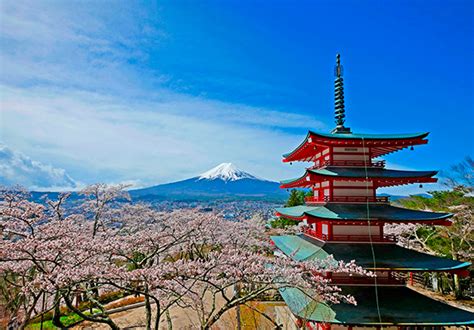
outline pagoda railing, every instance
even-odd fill
[[[312,229],[309,227],[303,227],[302,230],[303,233],[309,236],[310,236],[323,239],[325,240],[327,239],[327,235],[322,234],[317,232],[317,231]]]
[[[363,167],[368,166],[366,167],[384,168],[386,163],[385,160],[367,162],[362,160],[324,160],[326,161],[322,162],[318,165],[311,167],[311,169],[320,168],[328,166],[346,166]]]
[[[388,196],[332,196],[334,197],[327,196],[319,197],[309,196],[304,198],[307,204],[316,203],[336,202],[347,203],[364,203],[368,202],[383,203],[388,203],[389,201]]]
[[[396,241],[395,236],[391,235],[382,235],[384,236],[376,235],[372,235],[371,237],[368,235],[333,235],[331,241],[344,241],[365,242],[394,242]]]
[[[303,227],[302,232],[307,235],[312,237],[321,239],[325,241],[333,241],[356,242],[396,242],[396,239],[394,235],[374,235],[370,236],[366,235],[332,235],[332,237],[326,234],[321,233],[309,227]]]

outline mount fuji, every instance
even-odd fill
[[[152,200],[157,199],[162,200],[166,199],[173,200],[193,200],[226,199],[261,199],[282,200],[287,197],[287,192],[279,187],[279,183],[260,178],[237,168],[233,163],[223,163],[195,177],[181,181],[158,185],[146,188],[129,191],[131,198],[141,200]]]

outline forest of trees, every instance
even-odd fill
[[[449,172],[442,173],[442,182],[447,189],[429,192],[430,197],[420,196],[413,196],[397,201],[405,208],[441,212],[448,212],[453,214],[451,226],[434,226],[406,225],[388,226],[387,231],[400,237],[399,244],[431,254],[462,261],[474,262],[474,222],[473,218],[474,202],[474,161],[468,156],[464,161],[451,167]],[[439,283],[438,288],[442,293],[454,293],[457,299],[468,295],[473,296],[471,276],[461,280],[458,275],[440,273],[435,275]]]

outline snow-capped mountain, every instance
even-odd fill
[[[234,181],[242,179],[253,179],[258,180],[260,179],[248,173],[237,168],[234,164],[230,163],[223,163],[201,174],[198,178],[200,180],[213,180],[218,179],[226,181]]]
[[[230,199],[234,198],[245,199],[274,199],[282,200],[286,198],[287,194],[285,190],[279,188],[279,183],[259,178],[249,173],[239,169],[234,165],[230,163],[223,163],[195,177],[181,181],[163,184],[147,188],[129,191],[133,199],[159,199],[182,200],[205,199]]]

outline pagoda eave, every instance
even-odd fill
[[[448,219],[454,215],[450,213],[441,213],[422,211],[418,211],[397,207],[387,204],[369,204],[369,219],[367,219],[367,204],[339,203],[327,203],[327,204],[316,206],[301,206],[281,208],[276,209],[276,215],[298,221],[306,220],[309,222],[327,221],[332,223],[343,224],[362,224],[367,225],[368,221],[372,224],[399,223],[414,223],[430,225],[441,225],[448,226],[453,223]]]
[[[348,262],[355,260],[356,264],[368,270],[377,271],[418,272],[429,272],[433,271],[442,272],[456,272],[464,270],[471,266],[471,262],[464,262],[435,256],[402,247],[395,244],[373,244],[373,242],[345,242],[343,243],[335,241],[322,241],[306,235],[302,235],[272,236],[271,238],[277,248],[289,257],[297,261],[312,261],[325,260],[331,256],[337,261]]]
[[[398,135],[382,135],[378,136],[365,134],[322,134],[309,131],[304,141],[296,148],[291,152],[283,155],[283,162],[304,161],[312,161],[318,149],[342,146],[363,146],[372,148],[372,157],[378,157],[413,146],[427,144],[429,140],[423,140],[429,133],[408,134]]]
[[[368,180],[373,181],[376,187],[384,187],[397,186],[418,183],[436,183],[438,180],[429,176],[424,177],[404,178],[371,177],[368,178],[364,177],[334,176],[324,175],[307,172],[305,175],[299,178],[280,182],[280,188],[284,189],[295,188],[309,188],[319,183],[326,181],[332,182],[337,181],[344,181],[365,182]]]
[[[463,326],[474,325],[474,314],[465,310],[459,309],[452,306],[427,297],[409,288],[397,286],[378,287],[377,291],[373,288],[361,286],[344,286],[341,293],[351,295],[357,300],[357,306],[342,304],[328,305],[312,298],[310,292],[304,292],[297,288],[283,288],[279,290],[282,297],[294,315],[305,321],[328,324],[336,324],[348,326]]]
[[[366,226],[370,223],[372,225],[398,224],[403,223],[409,223],[413,224],[445,226],[451,226],[452,222],[449,220],[434,220],[430,221],[422,220],[406,220],[404,221],[392,219],[382,219],[370,218],[370,220],[365,219],[345,220],[333,220],[335,219],[317,217],[309,215],[299,216],[295,216],[287,215],[277,212],[274,214],[279,217],[282,217],[297,221],[308,221],[308,223],[327,222],[332,224],[341,225],[351,225]]]

